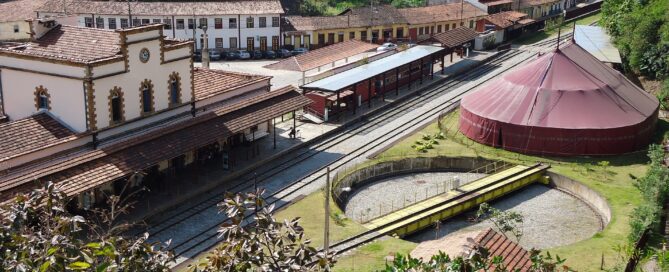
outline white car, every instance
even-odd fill
[[[377,51],[385,51],[392,50],[397,48],[397,45],[392,43],[383,43],[379,48],[378,46]]]

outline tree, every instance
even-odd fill
[[[262,197],[263,189],[254,193],[238,194],[228,194],[223,202],[218,205],[221,210],[230,219],[220,227],[219,232],[220,243],[213,252],[206,257],[206,262],[192,267],[192,271],[312,271],[320,269],[325,269],[334,263],[334,256],[325,254],[310,246],[310,241],[304,237],[304,230],[299,224],[299,218],[282,222],[277,222],[272,215],[273,205],[266,206]],[[254,221],[246,223],[245,217],[254,213]]]
[[[170,252],[162,250],[160,245],[147,243],[148,233],[134,240],[115,235],[119,228],[110,228],[92,223],[82,216],[70,214],[64,207],[69,200],[60,187],[48,182],[43,189],[36,190],[26,195],[19,195],[10,203],[0,208],[2,225],[0,229],[0,271],[72,271],[76,270],[99,271],[169,271],[169,264],[174,259]],[[116,215],[100,216],[106,222],[111,224]],[[126,206],[117,206],[117,211],[125,210]],[[118,200],[115,204],[121,204]]]
[[[523,234],[522,225],[524,221],[524,217],[519,213],[512,211],[502,211],[491,206],[487,203],[482,203],[479,208],[476,215],[477,219],[487,218],[495,227],[500,233],[506,236],[508,233],[512,234],[518,244]]]

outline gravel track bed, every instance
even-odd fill
[[[377,217],[387,214],[404,206],[410,205],[416,202],[444,192],[444,185],[448,189],[449,184],[456,176],[460,181],[460,185],[468,183],[486,176],[485,174],[453,172],[430,172],[428,173],[416,173],[396,176],[371,183],[357,190],[353,194],[349,199],[346,206],[346,216],[358,222],[364,222]]]

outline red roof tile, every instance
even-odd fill
[[[0,123],[0,162],[13,157],[77,138],[74,132],[70,130],[54,119],[46,113],[42,113],[23,119],[5,123]]]
[[[138,16],[160,15],[171,16],[215,15],[244,14],[280,14],[284,13],[283,9],[279,0],[226,0],[221,1],[157,1],[153,2],[145,1],[132,1],[131,6],[132,14]],[[36,10],[42,12],[80,14],[113,15],[126,15],[128,12],[128,3],[124,1],[102,1],[80,0],[50,0]]]
[[[44,4],[45,0],[4,0],[0,2],[0,22],[6,22],[23,21],[27,19],[32,19],[36,18],[36,14],[35,9]]]
[[[282,60],[264,67],[271,69],[298,71],[307,71],[329,63],[359,54],[367,51],[374,50],[378,45],[355,40],[349,40],[324,47]]]
[[[108,30],[93,28],[60,25],[55,27],[39,38],[33,41],[17,46],[5,48],[0,48],[0,52],[9,52],[18,54],[42,57],[49,59],[66,60],[75,62],[86,63],[98,60],[121,56],[120,49],[120,37],[118,33],[112,30]]]
[[[258,82],[271,79],[271,76],[265,76],[248,74],[218,70],[212,70],[204,68],[194,68],[194,91],[196,100],[201,100],[220,94],[224,93]]]
[[[503,12],[497,13],[485,17],[486,20],[495,25],[501,28],[506,28],[513,25],[522,19],[522,18],[527,16],[527,14],[522,13],[514,11],[507,11]]]
[[[502,257],[505,268],[508,271],[516,271],[525,272],[529,270],[531,264],[530,253],[519,245],[506,237],[490,228],[483,231],[474,239],[474,242],[477,246],[482,247],[487,249],[491,258],[498,256]]]
[[[445,47],[453,48],[462,45],[462,44],[475,39],[478,35],[473,29],[465,27],[459,27],[454,29],[453,29],[440,33],[434,35],[428,40],[433,40],[440,43]]]
[[[458,3],[454,3],[435,5],[423,7],[399,9],[400,12],[409,24],[423,24],[448,21],[460,20],[461,16],[465,20],[479,16],[487,15],[487,13],[470,4],[465,2],[464,4]]]

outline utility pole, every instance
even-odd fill
[[[210,66],[210,58],[208,50],[208,37],[207,33],[208,25],[200,25],[199,28],[203,30],[204,34],[201,34],[203,40],[202,47],[201,55],[202,61],[202,66],[208,69]]]
[[[132,26],[132,21],[131,4],[131,0],[127,0],[128,10],[128,21],[129,19],[128,24],[130,26]]]
[[[329,252],[329,221],[330,213],[329,200],[331,190],[330,189],[330,168],[328,167],[326,171],[326,176],[325,199],[325,213],[324,236],[324,248],[325,256],[328,256]]]

